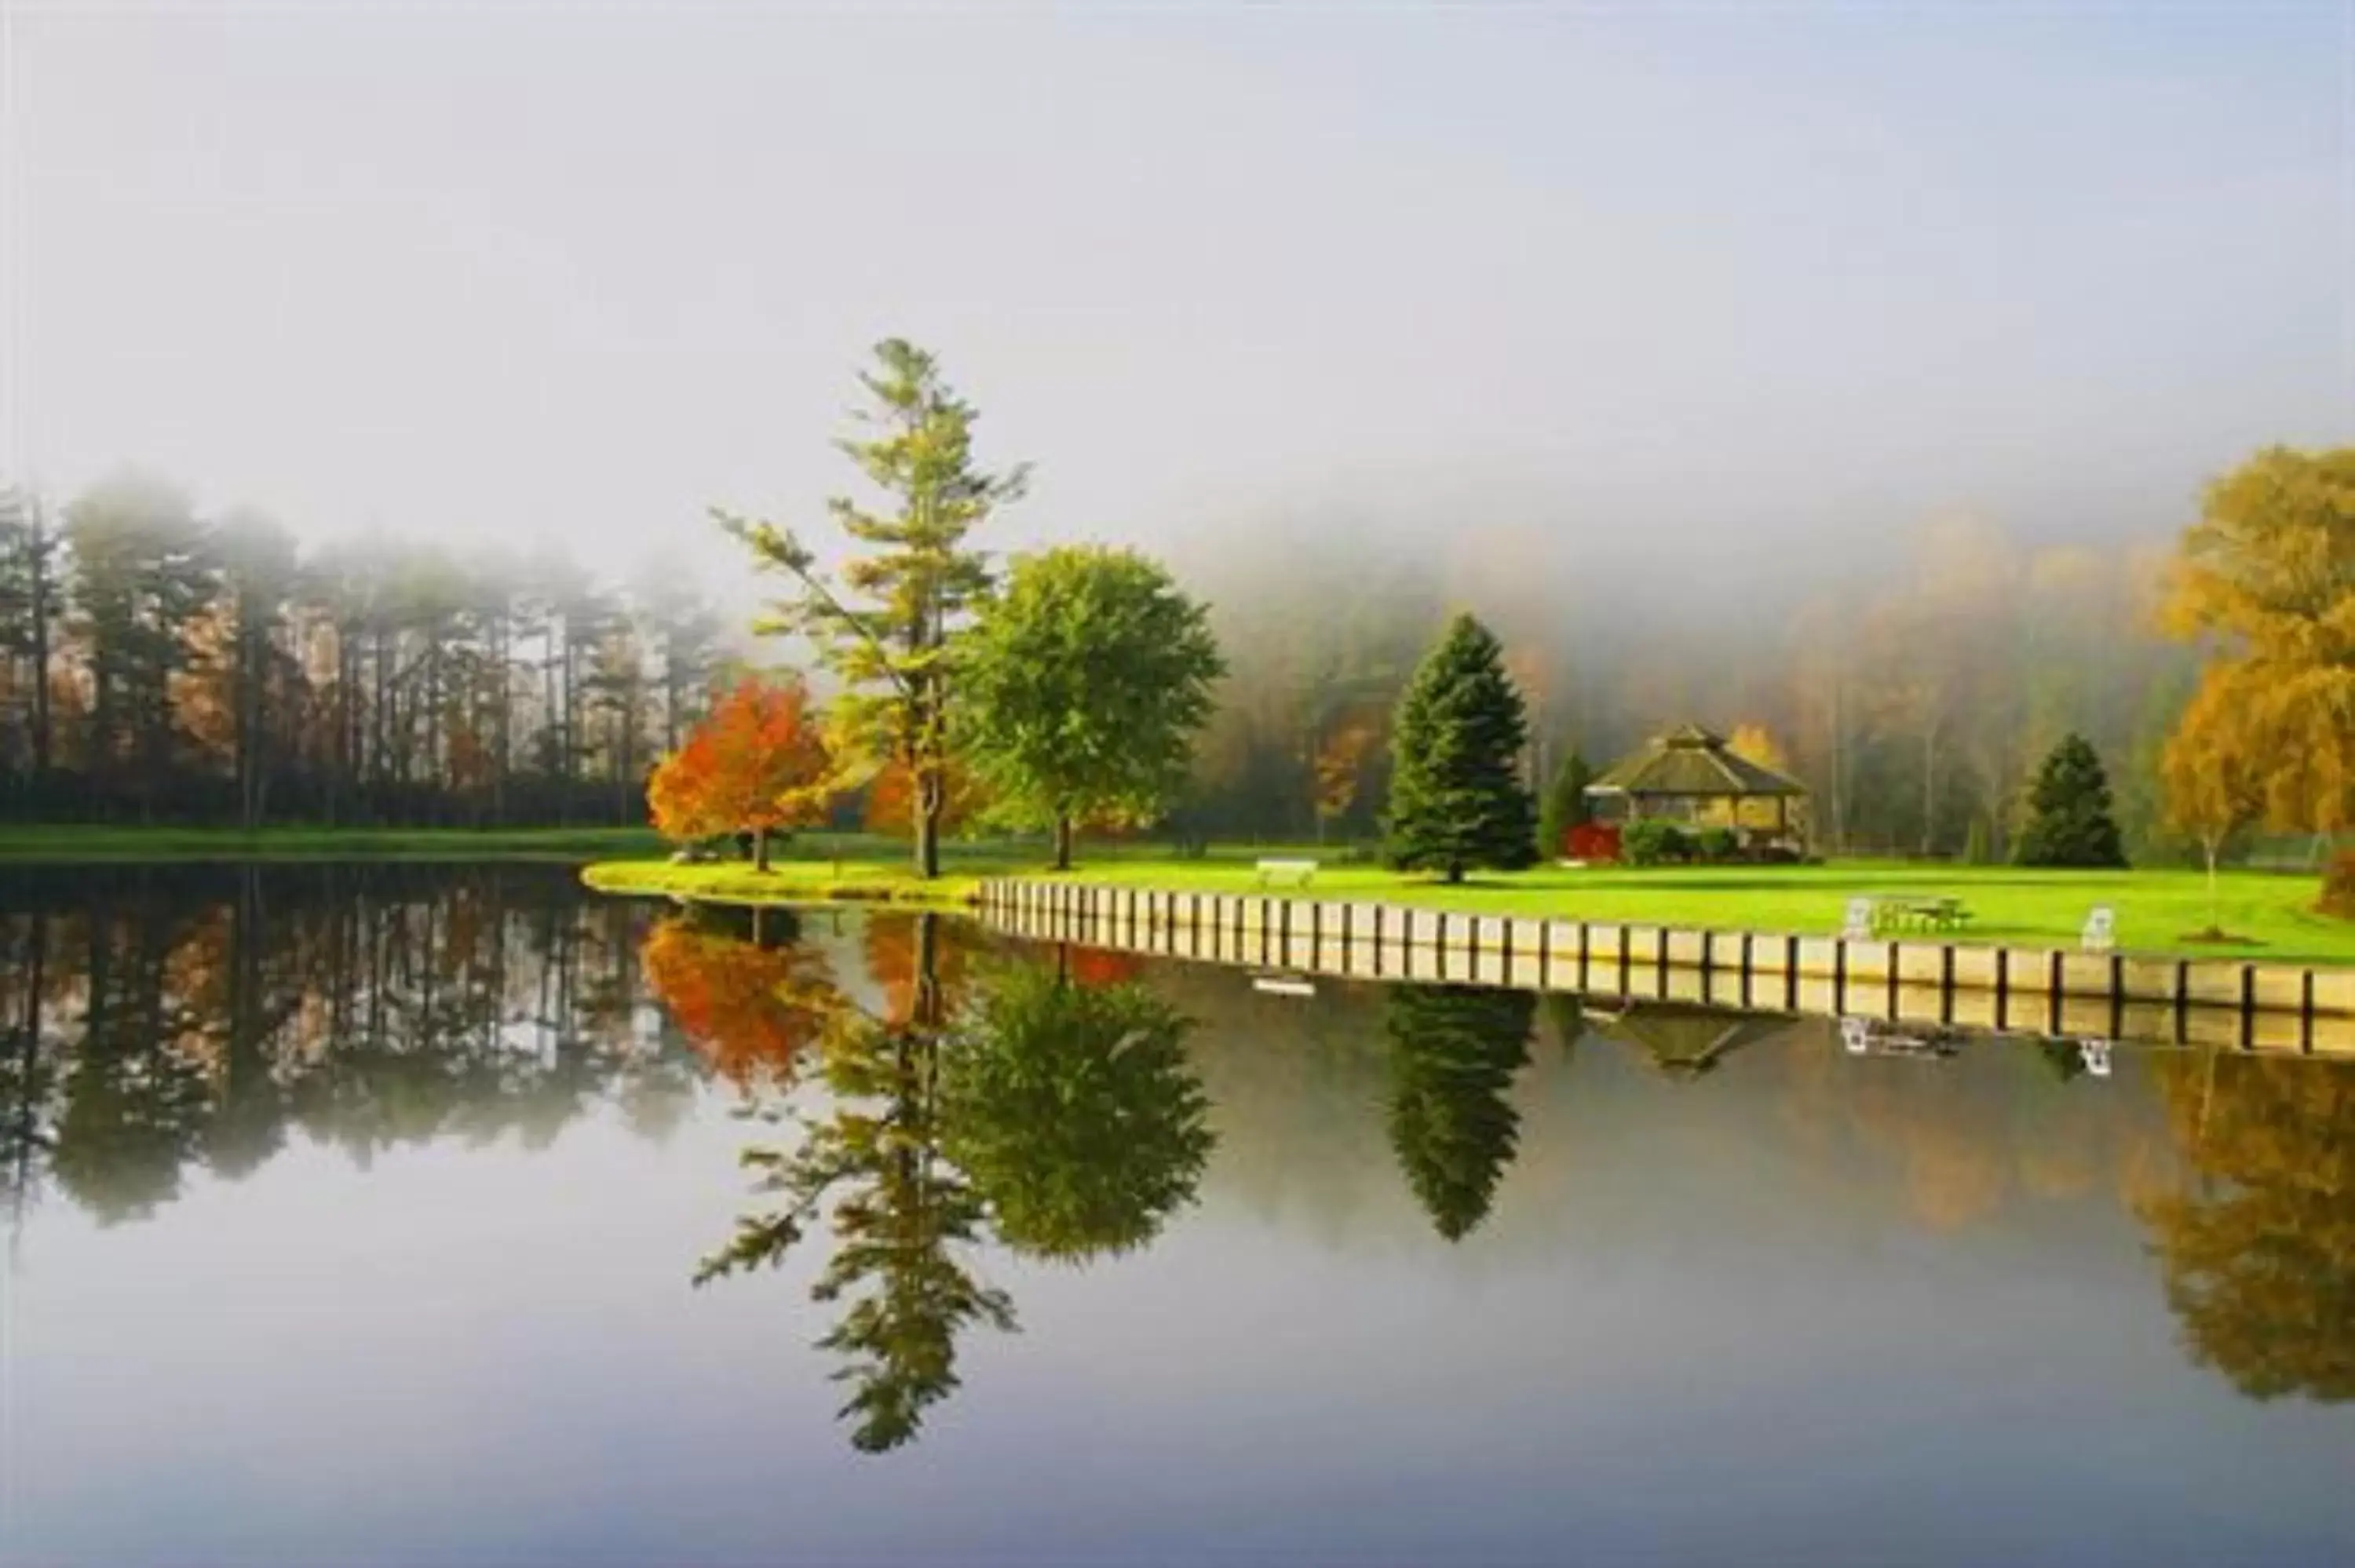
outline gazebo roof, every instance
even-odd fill
[[[1645,748],[1620,760],[1590,783],[1588,791],[1610,794],[1710,797],[1796,797],[1808,792],[1798,781],[1732,752],[1722,737],[1697,726],[1686,725],[1651,740]]]

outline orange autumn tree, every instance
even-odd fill
[[[653,826],[669,839],[683,841],[748,832],[755,837],[757,870],[768,870],[770,835],[822,820],[834,786],[829,749],[806,689],[798,678],[769,679],[750,675],[719,701],[679,748],[661,760],[650,780],[647,797]]]

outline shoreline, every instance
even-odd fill
[[[2012,948],[2081,949],[2081,929],[2092,907],[2114,908],[2119,952],[2131,958],[2355,967],[2355,924],[2318,915],[2312,880],[2262,872],[2229,873],[2222,882],[2222,923],[2243,939],[2221,944],[2194,939],[2209,916],[2202,878],[2183,871],[2044,871],[1869,862],[1750,871],[1712,868],[1631,870],[1546,868],[1453,885],[1352,863],[1321,867],[1307,888],[1258,886],[1252,860],[1239,857],[1108,859],[1058,874],[1020,854],[954,856],[936,884],[919,883],[898,863],[873,857],[780,860],[765,877],[737,862],[706,866],[610,860],[587,868],[583,880],[599,891],[722,899],[739,904],[855,900],[963,907],[984,882],[1095,890],[1106,896],[1289,897],[1303,904],[1344,904],[1468,916],[1652,926],[1771,939],[1838,937],[1850,897],[1954,893],[1972,912],[1967,927],[1945,932],[1889,933],[1971,950]]]

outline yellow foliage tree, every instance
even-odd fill
[[[1789,771],[1789,765],[1783,748],[1764,724],[1745,722],[1735,726],[1727,741],[1728,749],[1758,765],[1782,772]]]
[[[2245,755],[2263,758],[2261,808],[2273,825],[2328,833],[2355,822],[2355,447],[2316,452],[2273,447],[2210,486],[2201,517],[2184,535],[2162,609],[2163,622],[2179,638],[2213,638],[2221,647],[2203,681],[2202,697],[2218,710],[2233,709],[2229,724]]]
[[[2231,835],[2263,813],[2266,784],[2265,750],[2268,739],[2234,666],[2211,667],[2169,740],[2161,763],[2169,821],[2198,840],[2205,861],[2210,905],[2209,936],[2221,936],[2217,874],[2220,857]]]

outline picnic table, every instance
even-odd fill
[[[1856,925],[1856,914],[1862,912],[1866,927],[1871,934],[1908,930],[1952,932],[1966,928],[1973,915],[1958,896],[1942,895],[1891,894],[1851,901],[1850,926]]]

